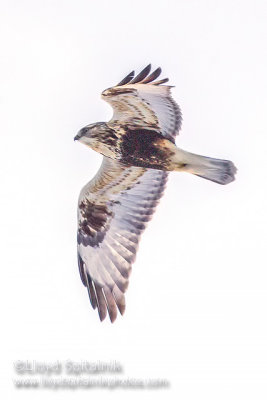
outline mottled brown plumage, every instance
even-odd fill
[[[169,79],[155,80],[161,75],[161,68],[157,68],[154,72],[150,73],[150,64],[134,78],[134,70],[117,85],[104,91],[101,96],[113,107],[114,114],[111,121],[92,124],[80,130],[75,138],[103,155],[103,163],[97,174],[81,191],[78,203],[78,263],[82,282],[87,287],[92,307],[98,309],[100,320],[104,319],[108,313],[112,322],[117,318],[117,309],[122,315],[125,310],[125,293],[141,235],[152,216],[165,188],[169,171],[186,171],[221,184],[226,184],[233,180],[236,169],[230,161],[218,160],[189,153],[175,146],[175,137],[180,129],[182,120],[180,108],[172,98],[170,92],[171,86],[162,85]]]

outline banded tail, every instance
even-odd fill
[[[230,183],[235,180],[235,174],[237,170],[235,166],[232,161],[206,157],[186,152],[178,148],[173,160],[177,162],[174,170],[188,172],[201,177],[217,183],[224,185]]]

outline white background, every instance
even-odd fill
[[[148,399],[239,399],[267,399],[266,253],[266,180],[267,176],[266,147],[267,126],[266,119],[266,1],[211,0],[145,1],[41,1],[1,1],[1,168],[1,328],[3,348],[1,354],[1,391],[16,398],[65,399],[109,396],[118,399],[127,396]],[[143,236],[126,297],[126,314],[112,325],[109,321],[99,322],[97,313],[92,310],[79,276],[76,258],[76,205],[80,189],[97,172],[102,156],[72,140],[78,130],[88,123],[108,120],[113,112],[100,98],[101,91],[115,84],[134,68],[138,72],[150,62],[156,69],[159,65],[174,86],[173,95],[183,110],[183,127],[176,144],[186,150],[205,155],[233,160],[238,168],[237,180],[226,187],[186,174],[172,173],[167,190],[153,219]],[[166,378],[172,383],[170,389],[154,390],[64,390],[58,391],[15,389],[12,381],[16,376],[12,363],[19,359],[51,362],[57,360],[119,361],[124,367],[124,378]]]

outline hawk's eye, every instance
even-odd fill
[[[80,137],[84,136],[88,133],[88,129],[89,128],[85,127],[83,128],[79,131],[79,135]]]

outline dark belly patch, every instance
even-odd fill
[[[121,162],[131,165],[147,168],[152,168],[166,170],[169,163],[169,158],[172,154],[169,149],[164,146],[164,142],[168,143],[167,139],[164,139],[160,133],[156,131],[148,129],[135,129],[125,128],[125,133],[122,137],[121,144]]]

